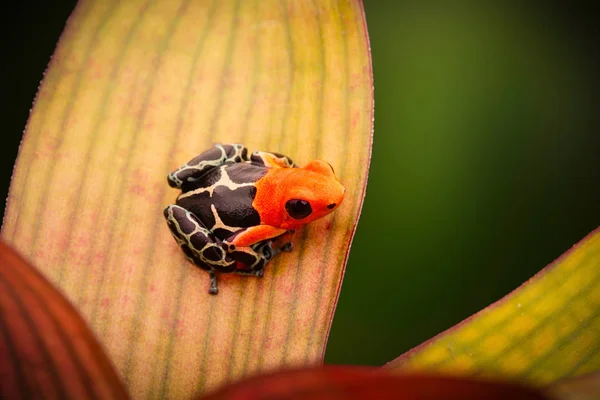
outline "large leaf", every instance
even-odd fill
[[[78,313],[52,285],[12,249],[0,241],[0,397],[4,399],[47,398],[73,398],[124,399],[128,398],[113,366],[87,325]]]
[[[399,371],[414,370],[441,371],[464,375],[513,377],[541,384],[564,378],[600,370],[600,229],[597,229],[558,259],[509,295],[463,322],[414,349],[388,364],[386,368]]]
[[[367,32],[360,0],[285,1],[199,0],[132,0],[126,2],[91,0],[79,2],[68,23],[42,84],[28,124],[11,185],[2,237],[32,260],[52,282],[59,286],[79,309],[108,350],[129,390],[137,397],[186,397],[251,373],[284,365],[302,365],[321,362],[351,240],[363,200],[370,156],[372,125],[372,81]],[[317,157],[330,162],[348,191],[344,203],[334,214],[294,234],[295,251],[280,256],[268,266],[264,279],[221,276],[219,296],[208,296],[208,274],[188,263],[167,230],[162,211],[178,194],[167,186],[166,174],[216,142],[241,142],[251,150],[268,150],[288,154],[299,166]]]

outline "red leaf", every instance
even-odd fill
[[[477,400],[481,399],[492,400],[547,400],[547,398],[536,390],[518,384],[432,375],[392,375],[380,370],[363,367],[339,366],[326,366],[313,368],[283,371],[267,375],[257,376],[224,388],[200,399],[241,399],[248,400],[271,399],[376,399],[431,400],[435,399],[452,400]]]

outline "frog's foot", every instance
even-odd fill
[[[277,255],[284,252],[291,252],[293,249],[293,242],[288,242],[277,248],[273,247],[273,240],[267,240],[256,245],[256,251],[264,257],[267,261],[267,262]]]
[[[278,253],[285,252],[289,252],[293,251],[293,243],[291,242],[287,242],[278,249]]]
[[[255,270],[241,269],[237,269],[233,271],[233,273],[238,275],[245,276],[254,276],[260,278],[264,277],[264,268],[262,269]]]
[[[220,166],[227,162],[243,162],[249,160],[247,148],[240,144],[216,144],[214,147],[197,156],[184,165],[172,172],[168,176],[168,182],[171,187],[185,189],[186,184],[190,184],[197,180],[207,171],[212,168]]]
[[[265,264],[270,261],[273,257],[279,253],[279,251],[278,250],[273,248],[273,241],[271,240],[266,240],[266,241],[259,243],[255,245],[255,250],[261,257],[265,259]]]
[[[218,294],[218,288],[216,275],[214,271],[210,270],[209,272],[210,280],[209,294],[214,295]]]
[[[295,165],[291,158],[282,154],[278,153],[269,152],[255,151],[250,155],[250,160],[254,163],[274,168],[294,168]]]

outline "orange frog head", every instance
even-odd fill
[[[254,202],[254,206],[261,216],[261,223],[286,229],[294,229],[323,217],[337,209],[343,200],[345,193],[345,188],[336,177],[332,166],[325,161],[315,160],[303,167],[295,168],[273,168],[261,179],[256,183],[257,195]]]

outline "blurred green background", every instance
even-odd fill
[[[326,354],[326,362],[381,365],[505,295],[573,245],[600,224],[600,39],[599,16],[594,7],[572,2],[485,2],[364,0],[372,48],[375,85],[375,135],[371,171],[363,213],[354,242]],[[6,196],[20,138],[40,79],[75,0],[54,2],[22,1],[3,17],[10,33],[5,37],[2,68],[4,103],[3,155],[0,159],[1,196]]]
[[[600,37],[598,12],[575,3],[497,1],[488,2],[364,0],[371,42],[375,85],[375,131],[372,163],[365,204],[352,249],[326,354],[326,362],[381,365],[504,296],[574,244],[600,224]]]

